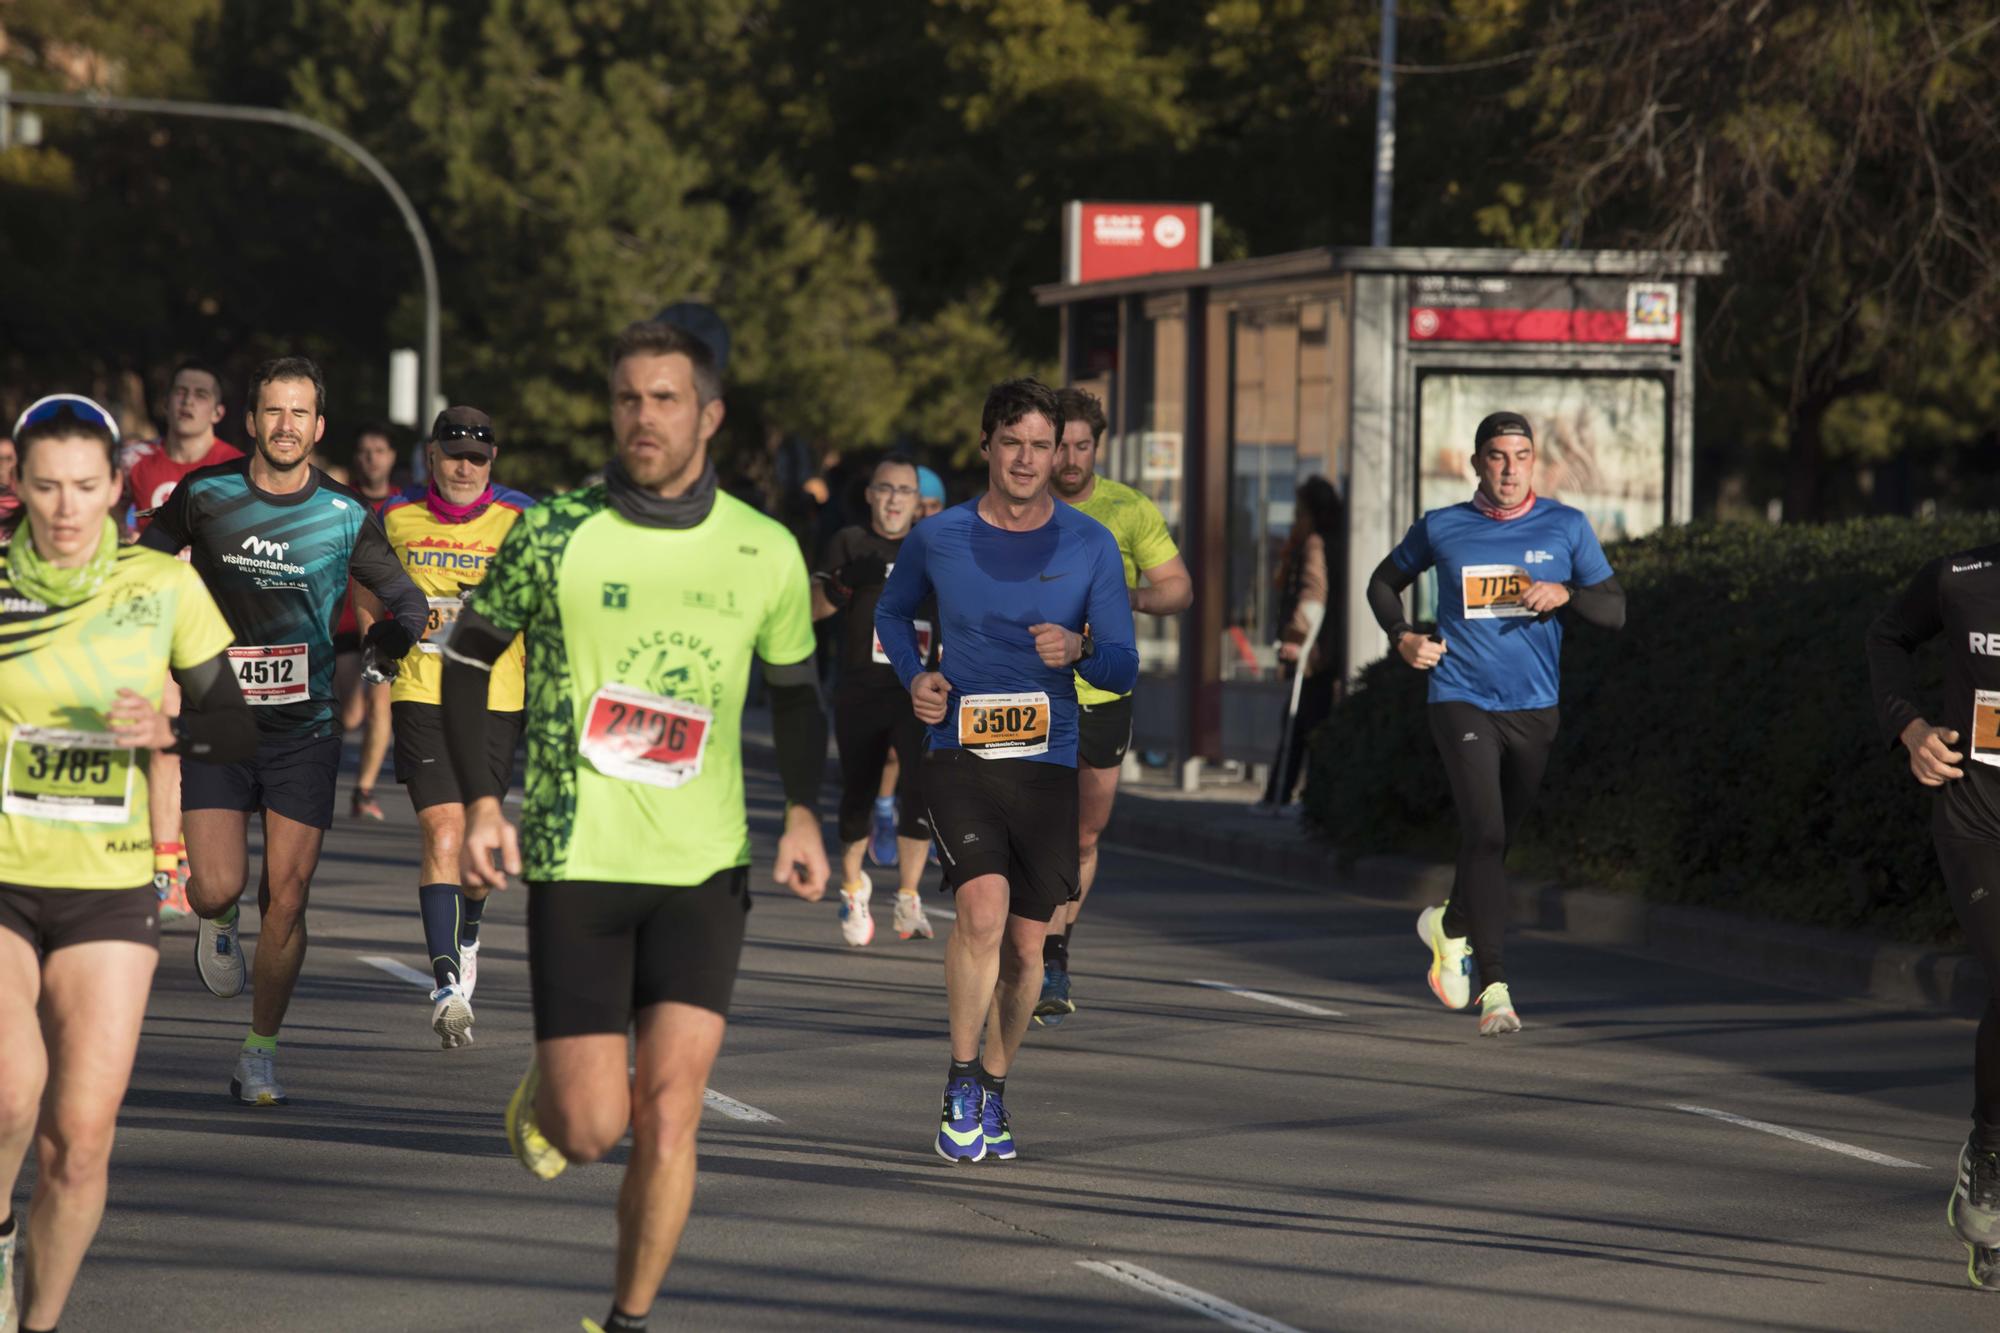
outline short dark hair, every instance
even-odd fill
[[[301,356],[284,356],[265,361],[254,372],[250,380],[247,404],[252,412],[257,408],[262,387],[270,383],[285,380],[308,380],[313,384],[315,391],[315,415],[323,418],[326,398],[323,375],[312,359]]]
[[[43,440],[78,438],[87,438],[98,442],[105,451],[108,462],[114,474],[118,471],[118,441],[109,427],[94,416],[84,415],[65,405],[51,416],[38,420],[24,428],[14,439],[17,467],[24,468],[32,448]]]
[[[186,358],[176,364],[169,377],[167,384],[168,390],[183,372],[194,371],[208,375],[214,381],[218,402],[222,399],[225,392],[225,383],[221,373],[212,363],[199,358]]]
[[[1059,442],[1065,425],[1062,407],[1055,391],[1037,379],[1026,377],[995,384],[989,391],[983,408],[981,424],[981,443],[986,443],[998,428],[1016,423],[1029,414],[1041,414],[1050,421]]]
[[[1063,427],[1071,422],[1082,421],[1090,427],[1093,443],[1100,442],[1108,424],[1102,404],[1096,395],[1078,387],[1070,386],[1058,391],[1056,397],[1062,415]]]
[[[698,404],[703,406],[722,397],[723,385],[713,351],[707,342],[679,326],[657,320],[644,320],[631,323],[619,333],[613,344],[608,372],[615,376],[618,366],[628,358],[641,355],[660,356],[679,354],[687,357],[693,369]]]
[[[394,427],[388,422],[377,419],[370,419],[361,423],[354,433],[354,442],[357,448],[362,439],[371,435],[383,437],[393,449],[397,448],[397,435]]]

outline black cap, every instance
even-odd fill
[[[429,437],[448,456],[477,458],[489,461],[497,455],[498,441],[489,415],[474,407],[457,405],[445,408],[436,418]]]
[[[726,372],[731,347],[729,330],[721,317],[710,305],[692,301],[681,301],[667,306],[655,316],[656,321],[675,326],[708,346],[718,376]]]
[[[1478,425],[1475,432],[1475,449],[1493,439],[1510,436],[1525,437],[1532,442],[1534,438],[1531,426],[1526,417],[1516,412],[1502,411],[1487,415]]]

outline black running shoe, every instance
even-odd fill
[[[1961,1151],[1954,1188],[1948,1206],[1948,1220],[1960,1239],[1970,1246],[1991,1250],[2000,1247],[2000,1153],[1977,1150],[1969,1136]]]

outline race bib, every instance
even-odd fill
[[[917,640],[919,661],[926,664],[930,661],[933,632],[931,622],[920,620],[912,621]],[[877,633],[872,639],[872,659],[875,663],[888,665],[890,661]]]
[[[1033,757],[1047,752],[1050,726],[1050,700],[1045,692],[1013,694],[967,695],[961,701],[959,711],[959,741],[961,748],[987,759]]]
[[[1461,572],[1464,613],[1467,619],[1486,619],[1522,617],[1536,614],[1521,604],[1521,598],[1534,580],[1526,571],[1512,565],[1487,564],[1464,566]]]
[[[1976,762],[2000,768],[2000,691],[1975,689],[1970,742],[1968,748],[1969,757]]]
[[[0,776],[0,810],[6,814],[85,823],[123,824],[130,818],[135,751],[119,746],[112,734],[21,726],[11,734]]]
[[[684,785],[699,775],[713,718],[713,710],[614,682],[601,687],[589,701],[579,752],[600,774],[668,789]]]
[[[308,648],[305,644],[229,647],[227,653],[246,702],[254,707],[302,703],[310,700]]]
[[[440,653],[442,641],[459,618],[463,605],[463,597],[431,597],[427,599],[429,609],[425,637],[417,646],[421,651],[434,654]]]

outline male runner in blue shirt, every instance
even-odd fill
[[[1472,961],[1480,973],[1481,1036],[1519,1032],[1521,1025],[1508,989],[1502,955],[1507,917],[1504,855],[1540,784],[1558,725],[1559,657],[1564,628],[1556,613],[1566,607],[1588,622],[1615,629],[1623,625],[1624,599],[1589,521],[1580,511],[1534,493],[1535,442],[1528,420],[1516,412],[1496,412],[1477,425],[1472,461],[1479,483],[1471,500],[1425,513],[1370,578],[1368,601],[1398,654],[1411,666],[1431,673],[1428,695],[1432,736],[1443,758],[1462,831],[1453,890],[1446,904],[1422,912],[1417,931],[1434,952],[1428,982],[1442,1003],[1455,1010],[1469,1004]],[[1428,567],[1438,569],[1437,631],[1422,635],[1405,620],[1400,594]]]
[[[936,1150],[948,1161],[1009,1160],[1017,1154],[1003,1099],[1005,1079],[1040,994],[1044,934],[1056,909],[1076,896],[1079,879],[1077,759],[1078,710],[1073,673],[1106,691],[1128,692],[1136,681],[1138,661],[1131,609],[1116,539],[1100,522],[1054,500],[1049,489],[1063,423],[1055,392],[1032,378],[995,385],[986,399],[980,432],[990,488],[980,499],[948,509],[911,529],[876,607],[877,634],[929,735],[921,786],[958,912],[946,956],[951,1062]],[[934,593],[945,655],[937,672],[924,669],[912,620]]]

